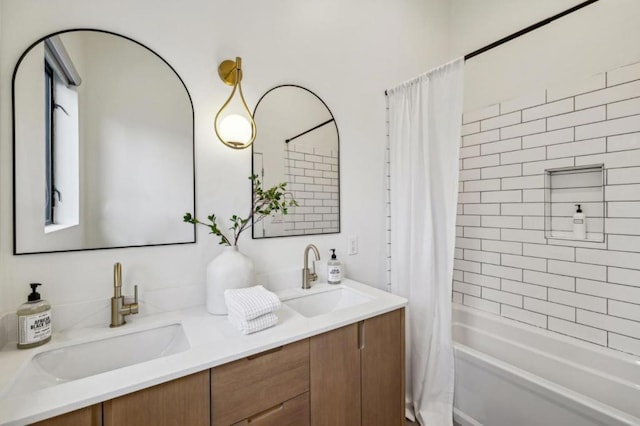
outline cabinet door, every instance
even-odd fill
[[[102,426],[102,407],[100,403],[95,405],[80,409],[64,414],[45,420],[32,424],[35,426]]]
[[[323,425],[328,426],[352,426],[361,424],[360,373],[360,354],[358,334],[359,324],[353,324],[348,326],[312,337],[310,341],[310,355],[311,389],[310,393],[311,413],[311,426]]]
[[[373,426],[378,425],[383,426],[404,425],[405,411],[405,377],[404,364],[405,360],[404,345],[404,308],[365,320],[362,330],[361,370],[362,378],[362,425]]]
[[[210,412],[209,391],[210,373],[208,369],[204,371],[107,401],[103,403],[104,421],[105,426],[138,426],[142,425],[165,426],[175,426],[182,425],[189,426],[208,425],[210,421]]]

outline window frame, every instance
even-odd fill
[[[50,64],[45,60],[44,68],[45,84],[45,201],[45,225],[51,225],[55,223],[55,160],[55,122],[54,118],[55,102],[55,82],[54,71]]]

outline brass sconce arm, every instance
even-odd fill
[[[227,146],[234,149],[245,149],[252,145],[256,137],[257,131],[254,119],[246,103],[241,85],[241,81],[243,77],[242,66],[242,59],[238,56],[235,60],[226,60],[221,63],[218,68],[218,73],[221,79],[224,83],[233,87],[230,95],[218,112],[215,117],[214,129],[219,140]],[[223,112],[230,104],[237,91],[242,107],[246,115],[251,128],[251,132],[249,140],[245,141],[228,140],[228,138],[221,134],[220,124],[221,124]]]

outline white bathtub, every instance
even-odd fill
[[[543,426],[640,425],[640,358],[590,344],[541,329],[453,303],[453,335],[455,351],[455,385],[454,418],[460,425],[509,426]]]

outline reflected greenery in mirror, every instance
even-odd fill
[[[216,214],[207,215],[208,224],[199,220],[190,213],[186,213],[183,218],[184,222],[206,226],[210,229],[210,233],[220,238],[219,245],[233,246],[237,246],[239,238],[242,232],[274,214],[279,213],[283,215],[287,215],[289,209],[298,206],[297,202],[291,197],[291,193],[286,191],[287,183],[280,183],[266,190],[262,188],[261,182],[257,175],[253,175],[249,177],[252,183],[252,192],[253,194],[251,208],[246,219],[234,214],[230,219],[231,225],[227,230],[232,232],[233,237],[227,237],[228,232],[223,231],[218,227]]]
[[[256,139],[252,147],[252,171],[268,186],[284,181],[298,205],[289,209],[289,215],[273,214],[258,223],[254,223],[253,238],[259,238],[336,233],[340,232],[339,159],[339,136],[336,122],[332,113],[321,98],[306,88],[294,85],[281,85],[270,90],[262,96],[255,108],[254,117],[258,131]]]
[[[113,33],[95,30],[70,30],[49,35],[32,44],[19,59],[13,74],[14,211],[14,253],[19,254],[189,243],[195,242],[195,227],[187,227],[178,219],[184,210],[195,210],[193,112],[191,98],[183,82],[174,69],[157,54],[138,42]]]

